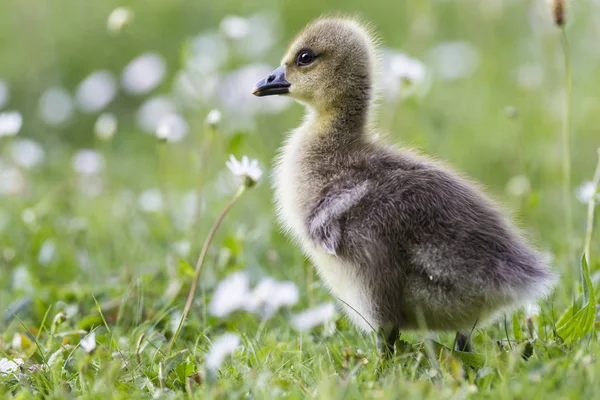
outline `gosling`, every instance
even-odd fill
[[[551,290],[552,275],[546,265],[501,212],[476,186],[440,164],[406,150],[400,150],[379,142],[371,128],[373,113],[374,72],[377,56],[375,41],[369,30],[353,19],[322,18],[309,24],[292,42],[278,69],[256,84],[253,92],[256,96],[287,95],[304,104],[307,110],[304,122],[289,135],[276,162],[274,186],[278,215],[283,226],[300,245],[315,265],[320,276],[354,324],[364,331],[377,330],[380,351],[392,354],[400,331],[425,329],[457,332],[456,348],[465,352],[470,349],[468,331],[505,310],[542,297]]]

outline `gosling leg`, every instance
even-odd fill
[[[377,337],[377,346],[380,354],[382,358],[391,358],[395,351],[395,344],[399,336],[400,332],[398,327],[393,327],[389,328],[380,328]]]
[[[456,351],[465,352],[471,352],[473,351],[473,347],[470,335],[470,332],[460,331],[456,333],[455,344],[455,349]]]

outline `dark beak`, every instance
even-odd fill
[[[282,65],[275,70],[265,78],[259,81],[255,86],[252,92],[255,95],[260,97],[265,96],[283,94],[289,93],[290,83],[286,80],[285,71],[285,66]]]

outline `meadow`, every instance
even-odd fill
[[[256,0],[95,0],[0,1],[0,396],[8,398],[250,398],[464,399],[468,398],[589,399],[600,397],[600,354],[596,300],[600,276],[599,212],[591,213],[598,192],[600,145],[600,0],[571,1],[563,36],[545,0],[296,1]],[[258,100],[251,95],[253,84],[278,65],[289,41],[309,20],[331,12],[360,16],[379,32],[382,55],[377,129],[392,143],[413,147],[451,164],[480,183],[510,213],[559,278],[552,296],[473,331],[475,354],[452,351],[453,333],[404,332],[395,358],[380,366],[374,335],[360,334],[341,313],[298,247],[281,233],[274,214],[269,175],[284,135],[301,122],[303,107],[281,96]],[[187,318],[181,323],[200,252],[204,260]],[[568,181],[565,188],[564,153],[570,154]],[[571,53],[565,64],[565,36]]]

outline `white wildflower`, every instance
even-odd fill
[[[525,310],[525,315],[527,319],[530,319],[538,316],[541,310],[538,304],[534,302],[529,302],[527,303],[526,303],[524,308]]]
[[[96,174],[102,171],[105,166],[105,162],[104,158],[101,154],[94,150],[84,149],[86,150],[79,150],[75,155],[73,159],[72,164],[74,171],[80,174],[85,175],[91,175]]]
[[[43,266],[47,266],[51,262],[54,257],[56,250],[56,245],[54,241],[50,239],[45,240],[40,248],[38,256],[38,263]]]
[[[22,115],[17,111],[8,111],[0,113],[0,137],[5,136],[14,136],[19,133],[22,125],[23,121]]]
[[[221,67],[226,63],[229,57],[229,47],[227,41],[223,36],[216,32],[206,32],[192,39],[190,45],[191,53],[190,58],[187,62],[189,69],[206,74],[213,75]]]
[[[238,272],[231,275],[219,283],[212,296],[211,302],[209,305],[209,312],[213,315],[219,317],[224,317],[237,310],[242,309],[246,306],[248,298],[249,286],[249,281],[247,275],[242,272]]]
[[[423,80],[426,74],[426,70],[423,63],[404,54],[400,53],[397,53],[392,55],[390,62],[390,72],[403,80],[407,80],[413,82],[418,82]]]
[[[252,15],[247,18],[248,32],[246,36],[240,39],[236,40],[235,46],[237,51],[243,54],[248,61],[253,61],[262,55],[266,54],[280,40],[283,27],[279,14],[275,12],[265,11]]]
[[[174,243],[173,246],[174,251],[180,256],[182,257],[186,257],[189,255],[191,248],[191,244],[189,241],[185,240],[181,240]]]
[[[25,190],[26,186],[26,181],[25,177],[20,169],[8,163],[4,162],[0,159],[0,196],[7,195],[16,195],[21,193]]]
[[[67,318],[67,314],[65,312],[61,311],[56,314],[53,320],[51,327],[51,332],[55,332],[57,328],[65,322]],[[84,333],[88,333],[86,332],[84,331]]]
[[[122,75],[122,84],[125,90],[131,94],[144,94],[149,92],[158,86],[164,79],[166,72],[166,63],[163,57],[157,53],[146,53],[132,60],[125,68]]]
[[[447,81],[462,79],[470,77],[479,67],[479,54],[477,50],[472,44],[465,42],[446,42],[439,44],[432,49],[429,54],[431,63],[436,77]]]
[[[279,282],[272,278],[268,277],[263,278],[255,287],[251,292],[249,289],[249,280],[247,276],[244,272],[236,272],[220,282],[217,286],[213,294],[211,302],[209,306],[209,312],[213,315],[219,317],[224,317],[237,310],[244,310],[261,315],[264,318],[271,318],[280,308],[292,306],[298,302],[299,298],[299,293],[298,289],[294,283],[289,281]]]
[[[295,315],[292,319],[291,323],[294,328],[300,331],[307,331],[319,325],[324,324],[332,320],[335,314],[335,305],[332,303],[326,303]]]
[[[95,123],[94,128],[94,133],[96,137],[102,140],[110,140],[116,133],[118,126],[118,121],[115,115],[111,113],[102,113],[98,118]]]
[[[591,200],[595,193],[597,193],[597,188],[593,181],[588,181],[583,184],[577,188],[576,195],[577,198],[581,203],[586,204]],[[600,202],[600,194],[599,192],[596,198]]]
[[[70,94],[64,89],[60,87],[52,87],[44,91],[39,101],[39,112],[42,119],[46,124],[53,126],[58,126],[68,121],[73,116],[73,102]]]
[[[178,330],[182,315],[181,311],[177,310],[170,315],[169,322],[169,328],[170,332],[174,333]]]
[[[96,347],[96,336],[94,331],[93,331],[88,334],[88,335],[81,339],[80,343],[79,344],[81,348],[89,354],[90,353],[94,351]]]
[[[11,289],[17,291],[22,291],[29,294],[34,291],[32,280],[33,282],[33,278],[26,265],[19,265],[13,270],[12,281],[12,285]]]
[[[236,349],[240,347],[240,336],[231,333],[227,333],[214,340],[205,360],[205,367],[210,370],[215,370],[219,368],[227,356],[231,355]]]
[[[159,212],[163,210],[164,204],[162,194],[160,190],[156,188],[152,188],[144,191],[140,195],[138,199],[138,205],[141,210],[145,212]]]
[[[28,208],[22,211],[21,217],[24,223],[29,224],[31,224],[35,223],[36,219],[36,215],[34,210],[30,208]]]
[[[522,175],[518,175],[510,179],[507,183],[506,188],[506,192],[510,195],[517,197],[521,197],[529,192],[531,188],[529,180],[526,176]]]
[[[127,25],[133,20],[134,13],[130,8],[126,7],[116,7],[110,14],[107,21],[107,30],[111,33],[115,34],[119,32]]]
[[[139,108],[136,115],[138,125],[145,131],[152,134],[156,134],[158,126],[162,119],[169,115],[176,113],[176,106],[170,96],[156,96],[145,101]]]
[[[206,118],[206,123],[210,126],[214,128],[215,127],[219,124],[222,118],[221,112],[216,109],[212,109],[208,114]]]
[[[67,304],[64,306],[64,310],[63,314],[66,314],[66,318],[72,318],[78,314],[79,308],[77,304]]]
[[[7,358],[4,358],[0,359],[0,376],[3,376],[10,375],[16,372],[19,367],[24,364],[24,362],[21,358],[17,358],[13,360],[8,360]]]
[[[258,312],[266,318],[270,318],[274,314],[282,307],[295,305],[299,299],[299,292],[297,286],[292,282],[279,282],[272,278],[266,277],[261,280],[249,295],[248,301],[246,303],[246,309],[251,312]]]
[[[249,22],[246,18],[238,16],[233,15],[229,15],[224,18],[220,23],[219,28],[224,35],[229,38],[233,40],[239,40],[245,38],[249,34],[250,30],[250,26]]]
[[[79,85],[76,91],[76,101],[79,108],[84,112],[89,113],[99,111],[106,107],[114,98],[117,92],[117,86],[116,79],[112,73],[107,71],[96,71],[86,77]]]
[[[259,166],[257,160],[255,159],[250,160],[247,156],[243,155],[241,162],[236,159],[233,155],[230,155],[230,160],[225,163],[234,176],[244,179],[245,185],[249,187],[254,185],[259,180],[262,175],[262,170]]]
[[[167,115],[160,120],[158,124],[156,132],[156,136],[160,139],[166,140],[170,142],[175,142],[179,141],[185,137],[189,131],[189,127],[187,121],[180,115],[175,113]]]
[[[532,338],[537,338],[536,328],[535,325],[535,321],[537,317],[540,313],[540,308],[538,304],[534,302],[528,302],[525,306],[525,312],[527,328],[529,333]]]
[[[385,95],[388,99],[392,99],[398,96],[405,97],[415,94],[424,94],[428,88],[427,81],[427,71],[425,65],[421,62],[406,55],[390,49],[385,49],[383,53],[383,71],[380,77],[381,80],[380,85]]]
[[[22,350],[22,347],[23,343],[21,334],[17,333],[15,333],[12,340],[11,341],[11,345],[12,349],[18,350]]]
[[[41,163],[44,159],[44,150],[38,143],[30,139],[17,139],[11,145],[11,155],[15,164],[21,167],[29,169]]]

